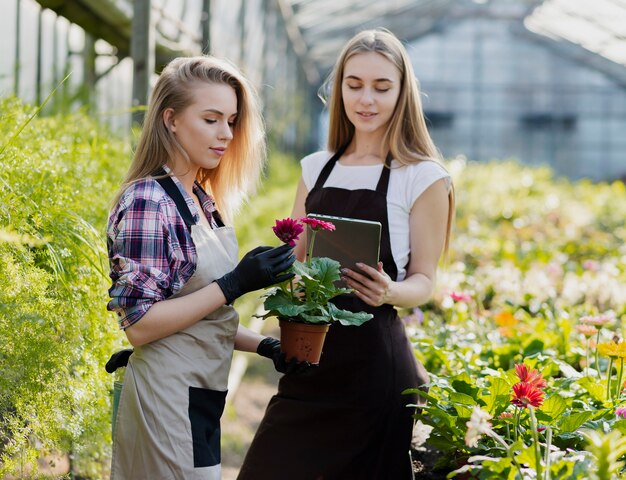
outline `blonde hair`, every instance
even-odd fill
[[[401,75],[400,92],[393,114],[383,137],[383,144],[391,153],[392,157],[402,165],[413,164],[422,161],[433,161],[441,163],[441,155],[429,134],[422,108],[418,81],[413,71],[412,65],[405,48],[396,36],[386,29],[380,28],[360,32],[350,39],[341,52],[327,83],[331,83],[330,92],[330,99],[328,103],[329,119],[328,150],[335,152],[348,145],[354,136],[354,126],[348,118],[343,105],[342,85],[346,61],[354,55],[371,52],[380,54],[388,60],[397,68]],[[451,185],[449,195],[449,206],[445,244],[445,252],[448,250],[454,212],[454,190]]]
[[[169,160],[180,157],[189,162],[189,157],[175,136],[167,127],[163,118],[163,112],[169,107],[179,114],[193,102],[193,90],[199,82],[230,85],[234,90],[237,98],[237,117],[233,130],[233,137],[217,168],[211,169],[199,169],[196,180],[213,196],[221,215],[230,220],[244,200],[255,191],[266,160],[265,133],[256,91],[239,70],[227,60],[209,56],[175,58],[163,70],[154,87],[146,114],[143,127],[132,163],[114,202],[118,201],[122,194],[131,183],[153,174]]]

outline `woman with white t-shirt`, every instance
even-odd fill
[[[286,375],[280,381],[278,393],[271,401],[241,469],[239,479],[324,479],[411,479],[410,444],[414,411],[406,406],[418,402],[416,395],[402,395],[403,389],[421,387],[429,381],[426,371],[416,360],[403,325],[394,307],[415,307],[428,301],[433,291],[439,258],[447,247],[454,208],[454,196],[449,174],[438,161],[439,155],[428,133],[420,103],[418,85],[405,49],[396,37],[386,30],[370,30],[358,34],[349,41],[336,63],[329,106],[330,117],[328,150],[312,154],[302,160],[302,178],[296,196],[292,217],[297,218],[313,213],[377,221],[382,223],[380,258],[377,268],[359,264],[360,271],[344,270],[342,275],[357,296],[341,296],[333,301],[342,309],[371,312],[375,317],[358,328],[332,324],[327,335],[321,364],[307,376]],[[300,259],[305,257],[306,242],[303,238],[294,250]]]

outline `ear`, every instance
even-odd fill
[[[176,131],[176,121],[174,109],[170,108],[168,108],[164,110],[162,115],[163,121],[167,129],[173,133],[177,132]]]

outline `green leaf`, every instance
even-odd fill
[[[306,313],[300,313],[299,318],[303,319],[305,322],[315,324],[322,324],[329,323],[329,319],[330,320],[328,315],[314,315]]]
[[[554,394],[545,400],[543,404],[537,412],[537,418],[542,421],[554,425],[559,416],[567,409],[567,403],[559,394]]]
[[[559,431],[562,433],[566,433],[575,431],[583,424],[592,416],[592,412],[586,411],[580,412],[575,412],[565,416],[561,417],[557,423]]]
[[[470,396],[463,393],[457,392],[450,392],[450,400],[454,407],[460,418],[470,418],[472,413],[473,408],[469,408],[477,405],[475,399]]]
[[[466,394],[470,396],[475,399],[478,398],[478,394],[480,390],[474,383],[474,382],[470,376],[466,371],[452,378],[451,384],[454,389],[458,392]]]
[[[440,399],[428,392],[425,392],[419,389],[415,388],[410,388],[402,391],[402,394],[417,394],[424,399],[428,401],[431,405],[436,406],[440,404]]]
[[[319,284],[332,289],[334,282],[340,279],[340,274],[339,272],[340,266],[339,262],[326,257],[316,257],[312,259],[312,265],[316,271],[315,277]]]
[[[604,401],[606,394],[605,387],[592,379],[588,377],[584,377],[577,381],[580,386],[588,392],[593,399],[602,402]]]
[[[329,303],[328,308],[331,316],[333,320],[339,321],[342,325],[347,326],[359,326],[369,320],[373,318],[373,315],[366,312],[353,312],[337,308],[333,303]]]
[[[543,352],[545,348],[545,344],[544,341],[538,338],[534,338],[524,347],[523,356],[526,357],[539,353]]]
[[[487,377],[490,383],[489,391],[489,395],[483,397],[483,401],[485,401],[486,409],[491,415],[495,415],[506,409],[510,403],[511,397],[511,385],[504,379],[500,377]]]

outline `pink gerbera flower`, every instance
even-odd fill
[[[335,226],[333,223],[320,220],[315,218],[309,217],[305,217],[300,219],[301,222],[308,225],[311,229],[315,231],[324,230],[333,231],[335,230]]]
[[[295,242],[303,231],[303,227],[298,221],[291,218],[287,218],[282,220],[276,220],[275,226],[272,228],[276,236],[283,242],[292,246],[295,246]]]
[[[531,385],[536,388],[541,389],[546,387],[546,381],[542,377],[538,370],[534,369],[530,370],[525,364],[516,364],[515,367],[516,374],[522,383],[527,383]]]
[[[521,408],[527,408],[529,405],[536,408],[541,406],[544,400],[544,392],[532,384],[525,382],[520,382],[512,386],[513,392],[513,396],[510,402],[514,405]]]
[[[581,317],[579,321],[583,324],[597,326],[601,327],[615,320],[614,314],[610,313],[605,313],[598,315],[592,316],[590,315]]]

